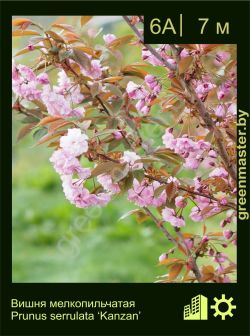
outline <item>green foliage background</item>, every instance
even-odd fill
[[[167,251],[171,246],[152,221],[148,221],[138,224],[133,215],[121,221],[117,220],[128,211],[136,207],[123,196],[118,196],[107,206],[101,209],[77,209],[66,200],[62,191],[60,179],[48,160],[52,151],[44,146],[35,147],[31,134],[16,144],[16,135],[21,126],[20,117],[14,114],[13,119],[13,258],[13,282],[154,282],[157,276],[166,273],[165,267],[158,267],[158,258],[160,254]],[[121,20],[113,23],[99,21],[97,25],[94,20],[92,26],[103,26],[103,33],[114,33],[119,37],[132,32]],[[139,60],[139,48],[128,46],[123,48],[124,64]],[[201,233],[203,227],[197,223],[187,220],[187,226],[185,231]],[[218,229],[219,220],[218,216],[207,222],[210,232]],[[13,41],[13,54],[18,49],[25,46],[25,38]],[[17,62],[25,64],[33,63],[33,55],[18,57]],[[45,17],[39,17],[39,22],[47,26],[49,19]],[[161,134],[154,133],[158,143],[163,132],[163,128]],[[232,259],[236,257],[232,248],[229,252]],[[151,130],[146,130],[145,136],[149,135]],[[158,116],[160,111],[154,111]],[[189,177],[194,177],[192,171]]]

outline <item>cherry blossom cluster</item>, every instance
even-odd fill
[[[137,100],[137,102],[135,106],[138,112],[139,112],[144,115],[148,115],[150,111],[151,107],[151,104],[156,98],[159,94],[161,90],[161,85],[155,76],[151,75],[146,75],[145,78],[145,82],[147,85],[150,90],[151,88],[151,92],[148,91],[143,85],[139,85],[131,81],[127,84],[127,88],[126,88],[129,98],[136,100]]]
[[[49,159],[60,176],[64,193],[69,202],[77,207],[104,206],[116,195],[126,191],[128,200],[136,205],[162,229],[171,243],[176,246],[159,257],[160,264],[166,264],[171,253],[177,249],[184,254],[182,265],[195,274],[197,280],[204,276],[196,263],[196,259],[203,256],[210,257],[215,267],[212,282],[230,282],[227,271],[235,266],[228,256],[217,245],[224,249],[230,244],[236,244],[237,238],[234,228],[236,213],[235,197],[237,192],[235,182],[226,158],[235,154],[234,131],[236,120],[236,96],[237,82],[236,67],[231,52],[206,44],[175,45],[163,44],[154,48],[142,43],[143,30],[137,26],[143,24],[143,18],[135,16],[128,20],[137,36],[136,41],[131,35],[124,38],[111,34],[103,35],[104,45],[93,47],[97,33],[93,28],[87,31],[88,38],[83,42],[80,35],[75,35],[75,41],[67,43],[60,42],[52,35],[45,35],[52,47],[47,47],[43,40],[34,44],[29,43],[27,50],[32,52],[37,47],[41,52],[40,65],[44,63],[57,70],[57,77],[51,80],[46,67],[33,68],[13,62],[12,69],[13,88],[19,112],[27,112],[32,104],[36,105],[38,112],[35,117],[40,118],[35,127],[44,126],[54,151]],[[160,77],[155,72],[140,70],[136,63],[124,66],[119,46],[127,43],[140,48],[143,64],[149,69],[156,67],[164,68]],[[224,217],[218,225],[220,232],[212,233],[203,228],[203,234],[195,235],[185,232],[189,220],[204,225],[206,219],[222,213]],[[144,122],[159,127],[158,140],[163,139],[159,147],[149,148],[143,129]],[[183,169],[195,171],[195,176],[192,181],[182,179],[178,172]],[[208,126],[199,110],[199,104],[211,120]],[[152,108],[156,105],[158,112],[159,116],[152,118]],[[109,65],[110,57],[118,63],[113,67]],[[176,235],[172,237],[168,231],[169,226]],[[157,217],[152,214],[150,208],[157,210]],[[50,125],[59,121],[54,130]],[[222,144],[218,145],[218,131]],[[225,147],[221,154],[220,145]],[[86,46],[88,39],[93,42]],[[64,35],[58,37],[63,41]]]
[[[213,167],[215,164],[215,159],[217,158],[217,154],[212,148],[211,144],[203,140],[194,141],[189,137],[185,134],[178,138],[175,138],[173,134],[173,128],[167,128],[162,138],[164,145],[168,148],[172,150],[176,153],[182,156],[185,160],[184,167],[191,169],[197,169],[202,162],[205,167]]]

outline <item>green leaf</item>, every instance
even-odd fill
[[[59,60],[62,61],[68,58],[70,58],[71,54],[72,56],[72,51],[70,50],[63,51],[65,50],[60,50],[59,53]]]
[[[94,134],[95,137],[104,135],[112,133],[118,130],[116,129],[106,129],[104,130],[103,130]]]
[[[134,171],[133,172],[133,177],[135,178],[140,182],[143,180],[144,176],[144,171],[142,170],[136,170]]]
[[[165,68],[161,66],[146,65],[144,68],[147,72],[151,74],[159,77],[164,77],[162,78],[167,79],[167,72],[166,68]]]
[[[127,164],[126,163],[124,164],[119,164],[112,169],[111,174],[112,179],[114,182],[118,182],[125,178],[128,174],[129,172],[129,168]]]
[[[39,128],[41,129],[37,129],[33,134],[33,138],[37,141],[43,137],[43,136],[47,134],[47,129],[45,128]]]
[[[125,118],[125,120],[127,124],[132,130],[136,131],[137,129],[137,127],[135,123],[129,118]]]
[[[155,197],[159,197],[164,190],[166,189],[166,185],[163,185],[159,186],[159,187],[155,189],[154,194]]]
[[[143,210],[139,209],[134,209],[130,211],[129,211],[123,215],[117,220],[120,221],[138,212],[140,212]]]
[[[122,93],[120,89],[115,85],[111,84],[106,84],[105,86],[107,89],[109,91],[115,95],[119,97],[122,97]]]
[[[154,125],[155,123],[160,125],[166,128],[170,127],[168,126],[170,125],[163,120],[159,118],[155,117],[147,117],[142,119],[143,122],[147,122],[148,124],[148,121],[152,122]]]
[[[174,164],[180,164],[183,160],[180,156],[169,149],[162,148],[155,151],[153,155],[168,162],[170,162]]]
[[[112,151],[113,150],[121,144],[121,142],[122,141],[115,139],[111,141],[108,146],[108,151]]]
[[[111,104],[113,113],[115,113],[119,114],[120,110],[121,112],[121,108],[123,105],[124,101],[123,99],[119,99],[117,100],[113,100]]]
[[[117,171],[122,170],[122,164],[113,162],[111,161],[106,161],[100,163],[92,170],[91,177],[95,177],[104,173],[106,174],[110,174],[112,177],[112,173],[113,173]]]
[[[23,119],[22,118],[22,123],[23,123],[27,124],[36,122],[36,123],[40,121],[40,119],[32,115],[33,116],[29,115],[31,116],[28,116]]]

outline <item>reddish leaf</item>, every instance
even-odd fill
[[[55,32],[53,31],[48,30],[50,31],[46,31],[46,35],[47,34],[54,40],[58,42],[65,43],[64,39],[62,39],[64,38]]]
[[[116,39],[111,42],[108,46],[112,48],[116,48],[126,44],[131,41],[134,37],[134,35],[130,34],[132,35],[127,35]]]
[[[221,232],[211,232],[206,234],[208,235],[206,236],[219,236],[217,237],[223,236],[223,233]]]
[[[19,141],[29,133],[30,133],[30,132],[33,128],[34,127],[35,127],[37,123],[35,121],[34,123],[28,124],[21,128],[17,136],[17,142]]]
[[[166,266],[176,263],[184,264],[186,262],[182,259],[176,258],[167,258],[165,259],[161,261],[160,260],[160,265],[168,265]]]
[[[16,18],[18,19],[13,19],[12,22],[12,26],[22,26],[24,24],[31,24],[32,22],[31,20],[24,18]]]
[[[84,25],[91,20],[92,16],[81,16],[81,20],[80,21],[82,27]]]
[[[26,30],[16,30],[12,32],[12,36],[14,37],[23,36],[38,35],[41,35],[36,31]]]
[[[178,248],[184,255],[188,255],[186,249],[180,244],[178,244]]]
[[[213,266],[211,265],[207,265],[209,266],[203,266],[202,268],[202,272],[203,274],[210,273],[214,273],[215,270]]]
[[[41,120],[40,121],[38,125],[38,126],[42,126],[57,120],[62,118],[58,116],[48,116],[46,117]]]
[[[52,27],[54,27],[58,28],[72,32],[74,32],[74,27],[68,24],[61,24],[56,23],[52,24]]]
[[[189,67],[192,63],[193,61],[193,57],[191,56],[187,56],[189,57],[185,57],[181,59],[178,65],[179,74],[183,74]]]
[[[173,265],[170,269],[168,276],[168,278],[169,280],[173,280],[177,278],[177,277],[180,273],[183,267],[183,264],[177,264]]]
[[[175,183],[173,182],[171,182],[167,184],[166,187],[167,198],[170,202],[175,195],[177,190],[177,187]]]
[[[101,56],[100,55],[102,54],[102,51],[100,50],[96,50],[90,47],[80,46],[76,46],[73,48],[78,49],[92,56],[97,58]]]
[[[42,137],[37,143],[37,145],[39,145],[51,140],[59,136],[60,136],[64,135],[67,131],[65,130],[63,131],[59,131],[53,134],[48,134]]]

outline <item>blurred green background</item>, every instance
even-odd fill
[[[159,255],[167,251],[171,246],[157,229],[154,223],[149,221],[139,224],[133,216],[117,221],[121,216],[131,209],[135,209],[135,205],[127,201],[126,197],[118,196],[104,208],[79,209],[70,204],[64,197],[59,176],[55,171],[48,160],[53,151],[44,146],[34,147],[34,141],[31,134],[17,144],[16,139],[17,133],[21,126],[20,117],[14,112],[13,117],[13,259],[13,282],[154,282],[157,276],[166,273],[166,268],[157,265]],[[99,17],[90,21],[87,28],[103,29],[101,35],[107,33],[115,33],[118,37],[131,33],[130,28],[118,17]],[[128,46],[124,53],[124,64],[138,60],[139,48]],[[56,17],[28,17],[47,27]],[[13,39],[13,54],[26,45],[27,39]],[[201,233],[202,226],[187,220],[186,231]],[[34,64],[33,55],[17,57],[16,63]],[[213,231],[218,229],[219,216],[207,221],[209,231]],[[236,258],[234,249],[229,250],[232,260]],[[162,133],[155,132],[160,140]],[[145,134],[149,136],[150,129]],[[195,176],[191,172],[189,177]]]

